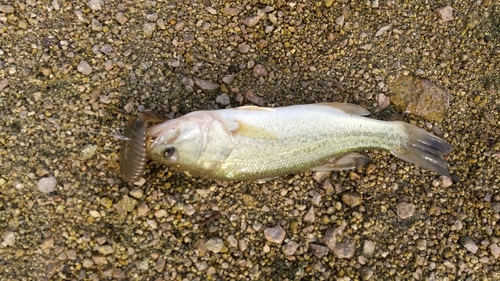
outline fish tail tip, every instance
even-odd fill
[[[422,129],[407,123],[397,122],[403,125],[404,129],[407,134],[407,140],[399,147],[391,152],[397,157],[421,167],[435,172],[444,176],[451,177],[447,163],[443,156],[450,153],[454,148],[446,141]]]

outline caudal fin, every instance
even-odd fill
[[[450,177],[448,166],[446,161],[443,157],[443,155],[448,154],[452,151],[453,147],[448,142],[424,130],[410,124],[402,122],[396,122],[402,126],[408,137],[406,142],[396,149],[391,150],[391,153],[401,159],[412,163],[423,168],[433,171],[442,175]]]

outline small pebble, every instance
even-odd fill
[[[0,81],[0,91],[2,91],[7,87],[9,83],[7,79],[3,79],[1,80]]]
[[[324,235],[323,237],[323,241],[327,247],[331,250],[334,250],[335,246],[336,245],[338,236],[342,235],[342,234],[347,226],[347,222],[344,221],[340,226],[335,227],[331,227],[326,230]]]
[[[81,74],[88,75],[92,73],[92,68],[86,61],[82,61],[78,64],[77,69]]]
[[[313,254],[315,256],[319,259],[320,259],[329,253],[329,248],[324,246],[312,243],[309,244],[309,249]]]
[[[223,240],[219,238],[215,238],[207,241],[204,246],[205,246],[206,249],[214,253],[219,253],[223,247]]]
[[[120,212],[130,212],[134,209],[137,204],[137,200],[134,199],[129,197],[128,195],[124,195],[122,199],[117,203],[115,204],[115,208]]]
[[[365,240],[363,247],[363,252],[366,257],[372,257],[375,250],[376,244],[376,242],[368,240]]]
[[[103,197],[99,202],[100,204],[106,208],[110,208],[111,207],[113,203],[111,199],[107,197]]]
[[[82,267],[85,268],[89,268],[93,266],[94,265],[94,261],[92,259],[88,258],[84,258],[81,263],[82,263]]]
[[[400,202],[402,203],[398,203],[396,207],[397,209],[397,215],[402,219],[406,219],[412,217],[415,211],[415,205],[410,203],[404,202]]]
[[[340,26],[338,27],[343,27],[345,18],[344,15],[340,15],[342,16],[337,17],[335,20],[336,25]]]
[[[14,6],[10,5],[0,5],[0,12],[2,13],[9,14],[14,13],[15,9],[14,10]]]
[[[253,71],[256,75],[264,77],[268,76],[268,72],[265,66],[260,64],[257,64],[253,69]]]
[[[109,44],[104,44],[104,45],[100,47],[99,51],[100,51],[105,54],[108,55],[110,55],[113,50],[112,46]]]
[[[237,16],[242,10],[241,8],[233,7],[225,7],[223,10],[223,11],[226,15],[233,16]]]
[[[219,84],[214,83],[203,79],[198,78],[194,77],[196,78],[193,78],[194,82],[194,84],[204,91],[211,92],[216,90],[219,88]]]
[[[468,236],[464,236],[459,239],[460,244],[465,247],[468,251],[474,254],[477,252],[478,248],[478,247],[474,241]]]
[[[164,268],[166,264],[166,260],[163,258],[159,258],[156,262],[154,267],[157,272],[163,272]]]
[[[285,256],[290,256],[294,255],[299,246],[300,245],[296,242],[292,240],[293,241],[290,241],[284,245],[282,247],[282,251]]]
[[[271,15],[270,13],[268,17],[272,24],[276,25],[278,24],[278,20],[275,14],[273,12]]]
[[[40,191],[44,193],[50,193],[54,191],[57,184],[57,181],[55,177],[51,176],[49,177],[47,177],[40,179],[37,185],[37,186],[39,190]]]
[[[95,145],[89,144],[82,149],[81,154],[81,159],[84,160],[90,159],[94,155],[97,150],[97,145]]]
[[[239,241],[233,236],[235,235],[229,235],[227,239],[230,246],[234,248],[238,246]]]
[[[243,252],[247,249],[247,243],[244,239],[240,239],[239,241],[238,239],[238,246],[240,251]]]
[[[161,209],[159,210],[158,210],[154,212],[154,216],[157,218],[161,218],[166,216],[168,213],[165,209]]]
[[[229,85],[230,84],[234,81],[234,75],[225,75],[222,79],[222,80],[224,83]]]
[[[311,206],[310,208],[304,217],[303,221],[309,223],[313,223],[315,219],[314,206]]]
[[[331,7],[334,1],[335,0],[326,0],[324,1],[325,3],[326,8],[327,7]]]
[[[313,205],[319,206],[321,202],[321,194],[317,192],[314,190],[313,189],[310,193],[310,194],[312,197],[312,202],[315,204]]]
[[[286,233],[284,229],[279,225],[278,225],[274,227],[266,227],[264,230],[265,239],[270,242],[278,244],[281,244],[283,241],[286,235]]]
[[[264,106],[264,103],[263,98],[260,97],[255,94],[254,93],[252,90],[248,90],[245,94],[245,98],[249,101],[259,106]]]
[[[199,261],[201,262],[196,262],[195,265],[197,270],[199,271],[203,271],[207,269],[209,265],[208,264],[206,261]]]
[[[116,21],[122,25],[125,24],[128,19],[127,18],[122,12],[117,12],[114,17]]]
[[[330,176],[331,172],[314,172],[312,177],[317,183],[321,184]]]
[[[211,266],[207,269],[207,270],[206,272],[208,276],[210,276],[216,274],[217,271],[216,271],[215,267]]]
[[[217,96],[216,98],[216,102],[223,105],[229,105],[230,103],[230,99],[228,95],[224,93],[222,94]]]
[[[108,263],[106,258],[102,256],[100,256],[94,255],[96,256],[92,256],[92,259],[96,265],[106,265]]]
[[[453,183],[452,179],[450,177],[444,176],[439,177],[441,178],[441,186],[445,188],[446,188],[452,185]]]
[[[375,37],[377,37],[383,34],[385,33],[383,32],[390,30],[392,28],[392,24],[391,24],[384,26],[381,28],[376,32]]]
[[[196,211],[193,205],[189,204],[188,203],[185,207],[185,211],[186,215],[191,216],[196,212]]]
[[[454,19],[453,14],[453,8],[450,6],[445,6],[447,7],[438,8],[436,11],[444,23],[452,20]]]
[[[333,251],[337,258],[344,259],[349,259],[353,257],[356,249],[356,241],[351,239],[346,239],[344,240],[336,243],[335,246],[332,251]]]
[[[89,8],[94,11],[97,11],[102,9],[101,4],[101,0],[90,0],[87,5],[88,5]]]
[[[107,104],[111,103],[111,100],[109,96],[105,95],[100,95],[99,97],[99,101],[102,103]]]
[[[95,218],[99,218],[101,217],[100,213],[96,210],[90,210],[89,213],[90,216]]]
[[[206,9],[209,13],[213,15],[217,14],[217,10],[212,7],[207,7]]]
[[[152,22],[156,22],[158,18],[158,14],[156,13],[152,13],[154,14],[148,14],[146,17],[146,19]]]
[[[131,196],[137,199],[139,199],[143,197],[144,193],[143,189],[136,187],[134,187],[129,193]]]
[[[156,23],[152,23],[148,22],[143,24],[143,33],[145,37],[151,37],[156,28]]]
[[[248,53],[248,52],[250,49],[251,48],[249,44],[244,43],[240,43],[237,48],[238,50],[238,52],[243,53]]]
[[[262,227],[263,225],[261,223],[257,222],[258,223],[254,223],[252,226],[252,227],[255,231],[259,231]]]
[[[373,277],[374,273],[374,270],[371,268],[367,266],[363,266],[360,270],[360,274],[361,280],[369,280]]]
[[[332,196],[335,192],[335,190],[333,186],[329,180],[326,180],[323,184],[322,188],[325,190],[325,194],[328,196]]]
[[[380,110],[382,110],[386,108],[390,105],[390,97],[387,96],[383,94],[378,94],[376,97],[377,104]]]
[[[353,192],[344,192],[341,198],[344,203],[351,208],[357,206],[361,204],[363,199],[361,195],[357,193]]]
[[[138,206],[137,210],[137,214],[139,217],[147,215],[149,212],[149,208],[147,204],[146,203],[142,203]]]
[[[426,250],[427,248],[427,241],[423,239],[419,239],[418,241],[417,239],[416,245],[417,249],[418,249],[422,251]]]
[[[265,253],[269,253],[270,251],[270,246],[267,244],[265,244],[263,248],[263,252]]]
[[[14,232],[10,231],[6,231],[3,236],[3,240],[1,244],[3,248],[8,246],[13,247],[15,244],[16,237]]]
[[[491,253],[496,260],[500,255],[500,250],[499,246],[495,243],[491,244],[488,248],[489,248]]]
[[[255,16],[245,17],[247,18],[243,19],[243,24],[249,27],[253,27],[254,26],[260,21],[261,17],[262,16],[256,15]]]
[[[98,248],[98,252],[106,256],[107,255],[108,255],[114,252],[113,247],[109,245],[104,245],[106,246],[101,246]]]

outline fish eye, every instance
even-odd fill
[[[176,151],[175,147],[168,147],[164,150],[163,155],[165,158],[169,158],[173,156],[174,155]]]

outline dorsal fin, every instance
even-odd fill
[[[363,116],[368,115],[371,113],[366,109],[358,105],[346,103],[330,102],[324,102],[322,103],[318,103],[321,105],[325,105],[342,111],[348,114],[359,115]]]
[[[269,111],[275,111],[275,109],[267,107],[261,107],[250,105],[246,106],[242,106],[234,108],[234,109],[241,110],[252,110]]]

